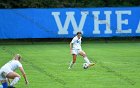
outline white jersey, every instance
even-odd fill
[[[82,40],[81,42],[82,37],[81,36],[79,40],[77,36],[76,36],[72,39],[71,43],[73,44],[72,49],[82,50],[81,45],[81,44]]]
[[[4,65],[1,69],[2,70],[6,69],[10,69],[10,70],[14,71],[18,68],[23,66],[22,65],[18,60],[12,60],[10,61]]]

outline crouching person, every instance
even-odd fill
[[[17,70],[19,67],[19,69],[21,72],[25,80],[25,84],[28,84],[28,81],[23,67],[22,66],[21,62],[20,64],[21,58],[20,54],[16,54],[12,60],[7,63],[3,66],[2,67],[0,70],[0,81],[2,84],[2,88],[16,88],[14,86],[20,79],[20,75],[14,71]],[[9,86],[8,85],[8,81],[9,79],[13,79]]]

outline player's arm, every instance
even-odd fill
[[[9,84],[11,83],[9,78],[7,79]]]
[[[76,40],[74,37],[70,43],[70,51],[72,54],[72,50],[73,44]]]
[[[72,53],[72,48],[73,44],[74,43],[70,42],[70,53]]]
[[[28,84],[28,82],[26,74],[23,68],[24,67],[19,67],[20,70],[25,80],[25,83]]]
[[[70,41],[70,50],[72,50],[72,43]]]

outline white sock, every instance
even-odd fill
[[[72,60],[70,63],[70,66],[68,67],[72,68],[73,64],[74,64]]]
[[[90,64],[90,62],[88,58],[86,57],[84,57],[85,62],[88,64]]]
[[[15,77],[13,81],[11,82],[10,86],[14,86],[20,79],[20,77]]]

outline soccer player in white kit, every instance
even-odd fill
[[[21,56],[18,54],[16,54],[13,59],[0,68],[0,81],[2,84],[3,88],[16,88],[14,86],[20,79],[20,75],[19,74],[14,71],[19,68],[25,80],[25,83],[28,84],[28,81],[23,67],[22,66],[21,62],[20,64]],[[7,83],[8,79],[13,79],[11,83],[10,82],[10,86],[8,86],[8,81]]]
[[[81,38],[82,34],[81,32],[77,32],[77,34],[72,40],[70,43],[70,51],[73,57],[73,60],[72,60],[68,69],[71,69],[74,64],[76,61],[77,54],[78,55],[84,56],[83,57],[85,61],[88,65],[88,67],[95,65],[93,64],[95,63],[91,63],[86,55],[86,54],[82,49],[81,44],[82,40],[81,42],[82,36]]]

